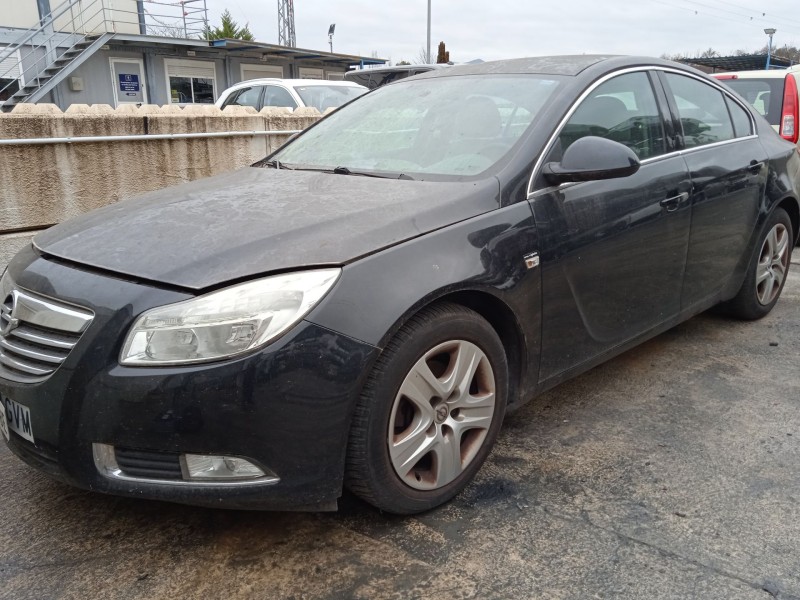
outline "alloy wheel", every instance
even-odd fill
[[[453,340],[439,344],[425,353],[412,367],[400,387],[391,409],[387,440],[390,459],[396,474],[406,485],[419,490],[429,490],[441,488],[457,478],[477,455],[486,438],[495,413],[496,383],[490,362],[484,352],[475,344],[462,340]]]
[[[756,293],[759,304],[768,305],[774,300],[780,291],[788,266],[789,251],[789,232],[783,223],[777,223],[768,233],[762,246],[756,270]]]

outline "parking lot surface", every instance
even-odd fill
[[[606,598],[800,599],[800,260],[794,258],[792,275],[774,312],[761,322],[745,323],[706,313],[538,398],[506,419],[497,447],[473,484],[447,506],[413,518],[390,517],[346,495],[339,513],[304,514],[239,512],[202,509],[91,494],[55,483],[24,465],[0,444],[0,597],[12,599],[111,598],[115,599],[264,598],[309,599],[350,598]]]

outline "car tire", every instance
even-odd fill
[[[383,511],[398,514],[413,514],[431,509],[453,498],[470,482],[488,455],[497,437],[505,413],[508,385],[508,369],[504,347],[495,330],[478,314],[460,305],[443,303],[425,309],[407,322],[389,342],[366,381],[353,418],[348,446],[345,484],[350,491]]]
[[[786,211],[781,208],[776,208],[767,219],[754,247],[744,281],[737,295],[731,300],[721,305],[726,314],[745,320],[755,320],[766,316],[776,304],[787,278],[791,260],[793,234],[791,220]]]

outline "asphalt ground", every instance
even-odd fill
[[[415,518],[389,517],[348,496],[338,513],[300,514],[220,511],[110,497],[69,488],[36,473],[0,446],[0,597],[12,599],[122,599],[267,598],[304,599],[359,598],[605,598],[800,599],[800,262],[797,258],[782,297],[772,314],[760,322],[744,323],[705,313],[540,397],[507,419],[497,446],[474,483],[450,504]]]

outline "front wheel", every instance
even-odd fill
[[[346,484],[351,491],[382,510],[398,514],[412,514],[433,508],[451,499],[469,483],[487,456],[498,434],[505,411],[508,382],[508,372],[504,348],[494,329],[476,313],[460,305],[440,304],[417,314],[391,340],[368,378],[355,412],[348,448]]]
[[[722,305],[726,313],[739,318],[751,320],[759,319],[767,315],[777,302],[786,280],[790,264],[793,236],[791,219],[786,211],[777,207],[768,218],[756,243],[744,281],[736,297]]]

